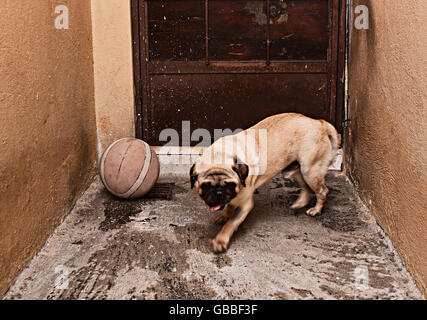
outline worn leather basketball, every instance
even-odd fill
[[[156,182],[159,176],[159,162],[156,154],[148,144],[141,140],[133,138],[123,138],[112,143],[104,152],[101,157],[99,165],[101,180],[108,191],[117,196],[123,198],[137,198],[142,196],[149,192]]]

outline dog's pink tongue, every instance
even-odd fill
[[[216,205],[218,206],[214,206],[209,208],[211,212],[212,211],[216,211],[220,209],[221,207],[221,205]]]

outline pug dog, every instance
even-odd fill
[[[281,172],[288,178],[294,178],[300,185],[301,191],[296,201],[292,204],[291,209],[297,209],[305,207],[309,203],[311,191],[315,192],[316,202],[314,207],[308,209],[306,213],[312,217],[320,214],[325,203],[328,192],[324,179],[330,165],[334,160],[341,141],[341,137],[333,126],[324,120],[315,120],[300,114],[292,113],[284,113],[269,117],[250,128],[233,135],[225,136],[219,139],[203,152],[202,156],[197,159],[190,169],[191,188],[195,189],[212,212],[223,210],[222,214],[216,219],[216,223],[225,224],[212,242],[214,252],[218,253],[226,251],[229,245],[232,235],[254,207],[253,195],[257,188]]]

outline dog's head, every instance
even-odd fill
[[[194,188],[209,207],[211,211],[215,211],[222,210],[246,185],[246,179],[249,173],[249,169],[248,165],[239,162],[237,158],[234,158],[234,163],[228,166],[207,166],[200,163],[197,163],[192,166],[190,170],[190,174],[191,188]]]

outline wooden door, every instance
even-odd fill
[[[158,136],[163,129],[170,128],[182,134],[182,121],[190,121],[192,131],[201,127],[213,133],[214,129],[228,129],[246,128],[268,116],[283,112],[298,112],[316,118],[326,119],[341,129],[341,107],[341,102],[342,86],[343,37],[341,32],[343,25],[344,0],[133,0],[132,10],[134,43],[134,61],[136,104],[136,135],[152,145],[163,145]]]

